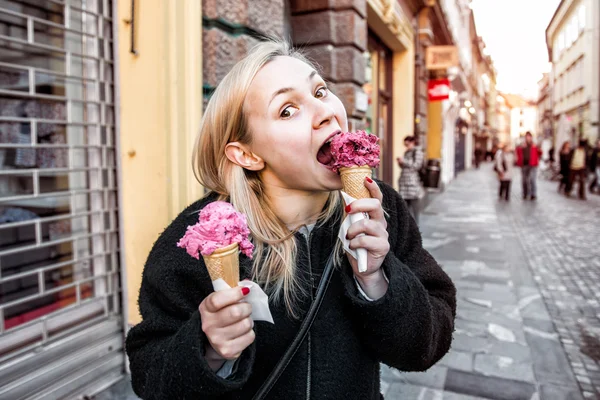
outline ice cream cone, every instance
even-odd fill
[[[356,199],[369,198],[371,197],[369,190],[365,187],[364,183],[365,177],[372,177],[372,169],[368,166],[356,166],[352,167],[342,167],[338,169],[342,180],[343,188],[344,192]]]
[[[203,258],[210,275],[212,282],[220,278],[224,280],[230,287],[234,287],[238,285],[239,281],[239,248],[238,243],[230,244],[232,245],[217,249],[211,255],[203,255]]]

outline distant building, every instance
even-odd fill
[[[527,132],[531,132],[536,140],[537,139],[538,133],[538,129],[537,108],[534,102],[524,99],[522,96],[514,94],[502,94],[510,108],[511,117],[510,120],[510,139],[513,145],[518,145]]]
[[[502,94],[498,94],[496,98],[496,117],[498,129],[497,137],[499,142],[503,144],[511,143],[510,129],[511,131],[511,111],[510,106],[507,102],[505,98]]]
[[[539,136],[545,139],[553,139],[552,95],[552,88],[550,85],[550,78],[548,73],[544,73],[542,78],[538,83],[538,96],[537,103],[538,125],[537,129]]]
[[[580,138],[585,138],[593,141],[598,138],[599,106],[600,45],[598,36],[600,19],[600,2],[596,0],[562,0],[559,5],[546,30],[546,39],[552,70],[550,76],[553,105],[552,110],[555,142],[560,143],[566,140],[576,141]]]

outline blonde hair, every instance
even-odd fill
[[[229,160],[225,154],[225,146],[232,141],[251,145],[252,138],[244,111],[244,103],[248,89],[257,72],[266,64],[278,56],[287,56],[296,58],[314,66],[310,61],[286,42],[277,40],[269,40],[256,45],[245,58],[236,64],[218,86],[212,96],[204,113],[199,134],[196,140],[192,161],[195,176],[200,183],[209,190],[218,194],[220,200],[227,200],[239,211],[246,214],[251,235],[255,247],[252,274],[252,279],[262,284],[276,301],[283,299],[290,314],[294,315],[294,307],[299,296],[303,291],[296,269],[297,246],[292,231],[277,217],[264,190],[258,173],[247,170]],[[341,197],[338,191],[332,191],[325,207],[318,219],[318,224],[322,224],[333,219],[338,213]]]

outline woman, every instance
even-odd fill
[[[384,362],[402,370],[425,370],[439,360],[450,348],[455,316],[455,287],[433,258],[422,248],[420,235],[401,198],[389,186],[366,178],[364,183],[373,198],[357,200],[344,208],[340,198],[341,178],[326,166],[328,142],[334,134],[348,129],[347,115],[340,100],[333,94],[311,64],[284,43],[263,42],[237,64],[223,80],[208,103],[194,152],[194,168],[200,183],[210,190],[209,194],[183,211],[158,238],[145,264],[139,301],[143,321],[129,331],[126,344],[135,392],[144,399],[251,399],[288,348],[307,312],[330,254],[340,255],[321,307],[309,334],[267,397],[274,399],[320,398],[345,399],[350,392],[357,399],[379,399],[379,362]],[[248,290],[240,287],[214,292],[203,261],[196,260],[175,245],[188,226],[197,222],[198,211],[214,200],[227,200],[239,211],[246,214],[255,250],[251,260],[240,254],[240,277],[257,281],[268,294],[274,324],[251,320],[251,305],[242,301]],[[371,218],[352,225],[347,234],[352,249],[364,248],[368,251],[367,272],[359,273],[355,259],[338,252],[337,237],[343,213],[367,213]]]
[[[420,148],[416,147],[416,138],[413,136],[407,136],[404,140],[404,144],[407,149],[403,158],[398,156],[397,161],[402,170],[398,183],[399,187],[399,193],[406,203],[410,213],[418,224],[419,216],[419,201],[423,194],[423,189],[420,178],[419,173],[424,161],[423,153]]]
[[[559,184],[558,191],[559,193],[564,192],[570,187],[569,178],[570,174],[571,152],[570,143],[567,141],[565,141],[562,146],[559,154],[560,170],[561,180]]]
[[[515,162],[515,156],[509,144],[501,146],[496,154],[494,170],[496,171],[500,182],[499,191],[499,198],[500,200],[504,199],[509,202],[510,198],[510,192],[514,166]]]

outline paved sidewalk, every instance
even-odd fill
[[[600,398],[600,380],[596,377],[600,355],[600,326],[598,300],[600,285],[600,253],[599,247],[600,196],[588,195],[588,202],[565,198],[557,194],[555,182],[539,181],[538,202],[522,201],[519,178],[513,181],[513,195],[510,203],[497,201],[497,184],[490,165],[485,163],[480,170],[464,172],[428,206],[420,221],[425,245],[455,282],[458,290],[458,310],[452,351],[427,373],[402,373],[384,366],[382,382],[386,399],[567,399]]]

